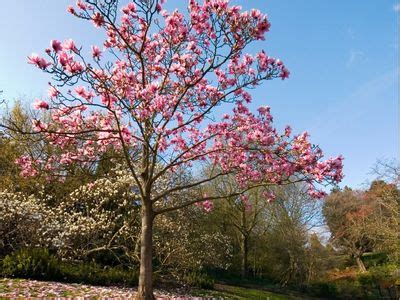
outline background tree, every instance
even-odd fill
[[[153,299],[152,265],[153,229],[155,216],[198,203],[209,205],[210,201],[227,198],[216,195],[205,195],[202,191],[206,183],[223,176],[234,175],[242,191],[229,196],[237,196],[256,187],[268,184],[277,185],[297,181],[306,181],[309,185],[309,194],[318,198],[325,194],[317,187],[322,183],[335,183],[341,181],[342,157],[322,161],[322,151],[308,141],[308,133],[292,136],[289,126],[282,135],[272,127],[272,117],[268,107],[260,107],[255,115],[245,105],[252,100],[246,89],[255,87],[265,80],[288,77],[289,72],[280,60],[269,57],[263,50],[254,56],[243,53],[247,46],[254,41],[263,39],[270,26],[266,16],[255,10],[244,12],[237,6],[230,6],[227,0],[205,1],[201,4],[190,0],[187,16],[177,11],[169,13],[162,9],[163,1],[134,0],[119,10],[118,1],[87,0],[77,2],[77,8],[69,6],[68,11],[77,17],[91,22],[106,33],[103,49],[92,45],[91,58],[86,60],[83,49],[70,40],[63,42],[53,40],[47,52],[48,60],[34,54],[29,57],[29,62],[53,76],[48,94],[52,101],[36,100],[35,107],[49,112],[50,122],[39,120],[34,121],[34,130],[43,134],[59,150],[51,154],[31,157],[25,154],[19,162],[25,175],[35,176],[39,169],[46,168],[56,176],[64,176],[66,167],[77,163],[87,166],[96,162],[111,148],[119,152],[130,171],[140,196],[141,218],[140,269],[138,299]],[[155,189],[159,180],[166,174],[173,174],[178,168],[193,168],[204,162],[220,167],[221,172],[211,177],[196,176],[192,182],[172,181],[159,189]],[[216,107],[223,105],[233,107],[233,113],[216,122],[209,122]],[[174,193],[187,191],[196,187],[196,197],[189,199],[174,197]]]
[[[392,183],[387,183],[381,180],[372,181],[370,188],[363,194],[372,209],[371,218],[373,225],[376,242],[375,250],[381,251],[391,256],[395,262],[399,262],[399,255],[400,245],[399,241],[400,223],[400,192],[396,185]]]
[[[269,271],[275,278],[279,278],[282,285],[286,285],[292,283],[303,284],[309,280],[312,272],[310,257],[307,248],[311,231],[318,226],[322,225],[320,215],[319,204],[307,194],[305,185],[298,184],[275,189],[276,198],[272,202],[269,208],[269,215],[270,221],[268,230],[266,231],[267,239],[266,251],[269,258]]]
[[[378,180],[383,180],[389,183],[395,184],[395,185],[399,186],[400,184],[400,166],[396,160],[378,160],[374,167],[373,166],[372,171],[371,170],[372,175],[376,176]]]
[[[368,191],[356,191],[346,188],[342,191],[334,191],[326,198],[323,211],[329,228],[332,234],[332,240],[334,244],[340,247],[353,257],[354,257],[361,272],[365,272],[366,268],[362,260],[362,255],[367,252],[396,247],[398,238],[399,220],[398,208],[399,192],[394,185],[389,185],[381,181],[374,181]]]
[[[321,238],[315,233],[311,233],[309,237],[308,245],[306,249],[307,253],[308,261],[308,270],[307,275],[308,277],[306,283],[309,284],[316,281],[329,281],[329,273],[336,269],[337,270],[341,268],[343,264],[340,259],[340,253],[337,253],[334,248],[330,243],[323,243]]]
[[[267,192],[261,188],[255,189],[239,196],[229,196],[240,192],[234,177],[228,177],[222,179],[216,180],[211,187],[211,192],[222,196],[226,195],[227,199],[215,204],[215,215],[220,220],[219,225],[222,231],[230,230],[233,234],[240,250],[241,272],[242,277],[247,277],[249,270],[249,255],[252,249],[250,249],[252,240],[254,237],[254,233],[259,225],[265,221],[265,214],[268,204],[263,193]],[[229,229],[225,227],[230,227]]]
[[[209,270],[219,269],[226,270],[230,265],[232,253],[231,241],[229,236],[226,233],[216,230],[209,224],[211,213],[206,212],[202,207],[190,206],[180,210],[171,212],[163,215],[156,219],[154,237],[156,265],[157,265],[157,272],[167,278],[168,282],[173,280],[182,281],[188,274],[199,272],[205,272]]]
[[[348,188],[345,188],[343,192],[339,191],[334,191],[325,199],[324,208],[324,214],[328,226],[332,234],[332,239],[335,244],[341,247],[351,256],[355,259],[359,268],[363,272],[367,271],[361,258],[364,253],[371,250],[373,246],[373,239],[367,228],[369,221],[368,217],[369,213],[369,208],[363,204],[359,193]]]

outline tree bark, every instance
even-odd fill
[[[152,267],[153,229],[154,212],[153,212],[151,204],[143,203],[141,215],[141,240],[140,269],[138,291],[136,297],[137,300],[151,300],[155,299],[153,292]]]
[[[362,271],[362,273],[367,271],[365,266],[361,258],[361,256],[356,256],[355,258],[360,271],[361,273]]]
[[[247,235],[243,235],[242,238],[242,267],[241,269],[242,277],[246,277],[248,273],[248,237]]]

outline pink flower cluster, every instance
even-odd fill
[[[15,162],[20,166],[21,170],[21,176],[25,177],[29,177],[37,175],[38,173],[34,166],[35,163],[31,157],[27,155],[20,156],[22,157],[17,158]]]
[[[245,47],[252,42],[263,39],[270,26],[267,17],[257,10],[244,11],[238,6],[230,6],[228,0],[207,0],[200,4],[193,0],[189,0],[189,17],[176,10],[170,13],[162,9],[161,5],[148,8],[150,13],[158,13],[156,27],[132,1],[121,9],[116,22],[102,10],[78,0],[75,8],[70,6],[67,11],[105,30],[104,48],[92,46],[90,56],[91,62],[86,61],[82,52],[71,39],[64,41],[52,40],[46,52],[51,58],[52,64],[35,54],[29,57],[30,63],[51,74],[56,81],[50,85],[49,94],[51,101],[51,120],[47,125],[42,121],[35,121],[35,130],[45,133],[50,142],[63,153],[61,159],[49,156],[46,160],[29,162],[38,169],[43,168],[56,172],[57,168],[77,161],[84,163],[95,161],[108,149],[124,150],[130,154],[147,144],[157,160],[163,161],[166,169],[172,172],[178,167],[190,167],[207,160],[224,171],[235,174],[238,182],[243,188],[265,182],[279,184],[293,180],[302,180],[310,185],[309,194],[315,197],[323,196],[317,184],[338,182],[343,178],[341,157],[323,161],[323,151],[309,143],[307,132],[293,137],[290,126],[280,135],[273,126],[269,107],[260,107],[255,115],[245,105],[252,100],[248,90],[267,80],[288,77],[289,72],[281,60],[268,56],[263,50],[255,55],[244,54]],[[227,103],[234,107],[232,115],[227,115],[219,122],[210,122],[216,107]],[[50,109],[49,103],[39,100],[33,105],[39,109]],[[213,206],[206,199],[203,203],[208,211]],[[23,159],[20,164],[24,168],[29,166]],[[75,86],[72,90],[66,89],[67,85]],[[109,51],[112,55],[105,55],[104,51]],[[131,160],[138,159],[132,154]],[[29,170],[25,175],[33,174]]]
[[[211,212],[213,210],[214,206],[213,202],[209,200],[205,200],[200,202],[195,203],[196,206],[201,208],[204,209],[205,212]],[[206,199],[208,198],[208,196],[207,194],[203,194],[203,198]]]
[[[34,102],[33,107],[36,109],[49,109],[49,104],[46,102],[42,100],[38,99]]]
[[[43,58],[39,57],[38,54],[34,53],[28,57],[28,63],[35,65],[41,69],[45,70],[45,69],[51,65],[52,64],[48,62]]]
[[[272,117],[268,107],[260,107],[258,116],[253,115],[240,101],[232,116],[226,116],[224,121],[208,127],[212,135],[216,135],[215,143],[212,147],[211,156],[215,164],[220,166],[225,171],[236,170],[236,176],[238,183],[244,187],[253,184],[265,182],[280,184],[297,178],[310,183],[309,194],[317,198],[324,196],[323,192],[316,189],[314,183],[321,183],[327,181],[334,183],[340,182],[343,178],[342,167],[343,158],[339,157],[325,161],[321,161],[323,155],[320,149],[311,145],[308,139],[308,134],[304,133],[292,138],[290,134],[290,129],[285,130],[285,134],[281,135],[272,127]]]
[[[191,20],[191,23],[197,34],[205,34],[212,38],[216,38],[217,34],[210,21],[212,15],[214,14],[223,18],[225,25],[231,34],[231,36],[238,45],[243,45],[249,37],[259,40],[260,39],[264,39],[264,34],[269,31],[270,25],[266,16],[261,14],[261,12],[257,10],[252,10],[249,12],[241,12],[241,6],[229,6],[229,0],[218,0],[204,1],[202,6],[194,0],[189,0],[189,8]]]

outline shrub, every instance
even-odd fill
[[[37,248],[24,248],[7,255],[3,260],[1,266],[2,267],[1,272],[3,276],[12,277],[43,279],[57,279],[61,277],[58,259],[55,256],[51,255],[47,249]]]
[[[93,262],[91,263],[81,263],[79,264],[63,263],[61,267],[62,275],[65,281],[98,285],[103,285],[107,286],[114,285],[120,285],[129,286],[136,285],[138,280],[138,274],[137,270],[128,270],[121,267],[110,267],[106,266],[104,267]]]
[[[68,282],[82,283],[107,286],[112,285],[119,285],[132,286],[137,284],[138,280],[138,274],[137,270],[128,270],[121,267],[114,267],[102,266],[93,262],[91,263],[82,263],[60,262],[55,256],[51,255],[47,249],[39,248],[23,248],[8,255],[3,259],[0,265],[0,275],[7,277],[12,277],[51,280],[62,280]]]
[[[0,250],[1,254],[9,254],[15,249],[37,245],[43,245],[48,244],[57,230],[58,227],[55,221],[55,213],[44,204],[46,198],[40,199],[33,195],[27,196],[22,193],[14,193],[6,191],[0,191]]]
[[[307,292],[312,295],[314,296],[328,298],[336,298],[336,297],[338,293],[337,287],[334,283],[326,282],[313,282],[308,285]]]
[[[201,272],[189,272],[191,273],[186,274],[183,279],[186,284],[193,287],[197,287],[207,289],[212,289],[213,287],[215,282],[213,278],[206,274]]]
[[[353,280],[345,279],[343,280],[339,280],[335,282],[336,287],[339,298],[344,299],[368,299],[367,295],[366,297],[366,292],[362,287],[357,280]]]
[[[366,273],[359,274],[357,278],[361,285],[366,286],[376,286],[380,284],[395,284],[400,277],[397,266],[389,264],[370,268]]]
[[[363,255],[362,259],[367,269],[381,265],[382,265],[388,262],[389,258],[387,253],[380,252],[378,253],[368,253]]]

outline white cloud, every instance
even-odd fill
[[[350,39],[354,40],[356,36],[355,32],[350,26],[347,31],[347,33],[350,38]]]
[[[350,52],[349,57],[347,61],[346,66],[348,68],[352,67],[355,63],[365,61],[366,59],[364,52],[357,50],[353,50],[353,48]]]
[[[369,103],[374,103],[382,98],[381,94],[396,87],[399,70],[398,69],[394,69],[360,85],[358,88],[348,95],[343,97],[339,102],[335,102],[335,104],[326,107],[320,112],[315,115],[317,116],[312,122],[314,125],[308,130],[311,132],[323,129],[323,132],[327,135],[332,134],[339,130],[343,131],[346,126],[366,114],[370,113],[371,105],[366,105]],[[338,123],[338,116],[341,116],[341,121]],[[357,111],[353,111],[354,107],[358,107]]]
[[[400,12],[400,3],[397,3],[393,5],[393,10],[396,12]]]

